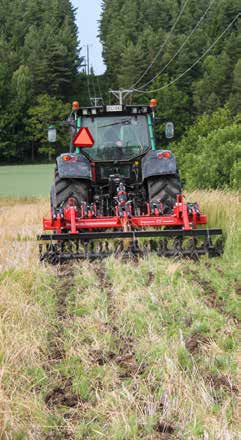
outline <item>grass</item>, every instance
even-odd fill
[[[19,439],[111,439],[115,440],[152,439],[239,439],[239,409],[238,404],[240,357],[239,347],[241,275],[241,201],[239,193],[215,192],[196,192],[187,197],[192,201],[198,200],[208,215],[212,226],[223,227],[227,238],[225,252],[222,258],[210,260],[203,258],[198,262],[166,260],[151,256],[136,263],[127,263],[111,258],[103,262],[93,263],[85,262],[61,269],[41,266],[37,260],[37,246],[33,238],[41,229],[41,216],[49,211],[48,202],[44,199],[12,201],[12,206],[3,209],[4,199],[1,204],[0,245],[0,360],[1,364],[0,387],[0,437]]]
[[[49,189],[53,179],[53,174],[54,164],[48,165],[30,165],[4,166],[0,166],[0,197],[13,197],[17,198],[26,197],[35,197],[48,196],[49,192]]]

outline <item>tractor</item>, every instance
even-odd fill
[[[53,184],[51,188],[50,201],[51,206],[50,217],[43,219],[43,229],[48,232],[37,237],[40,242],[40,260],[55,264],[75,259],[102,259],[112,255],[127,257],[139,257],[153,253],[162,257],[187,257],[196,259],[207,253],[210,257],[222,255],[222,229],[212,229],[205,227],[208,218],[202,213],[198,203],[187,203],[183,194],[180,178],[174,154],[168,149],[157,148],[155,139],[156,107],[156,100],[151,100],[150,105],[100,105],[81,108],[76,100],[72,106],[72,111],[65,124],[69,125],[71,136],[69,152],[60,155],[57,159]],[[167,139],[171,139],[174,134],[174,125],[169,121],[164,128]],[[48,133],[49,141],[56,141],[56,128],[51,126]]]

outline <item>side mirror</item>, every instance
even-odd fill
[[[173,122],[167,122],[165,126],[165,137],[168,139],[172,139],[174,137],[175,131],[174,125]]]
[[[55,143],[57,138],[57,133],[56,128],[52,125],[51,124],[48,128],[48,142],[53,143]]]

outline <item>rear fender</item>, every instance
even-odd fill
[[[61,154],[57,159],[57,165],[59,176],[62,178],[74,178],[79,179],[79,178],[91,180],[92,178],[91,170],[91,166],[89,161],[84,155],[80,154],[70,153],[65,154]],[[64,156],[69,156],[72,160],[63,160]]]
[[[178,174],[177,166],[175,157],[171,151],[167,150],[153,150],[148,152],[146,156],[142,160],[142,176],[143,182],[146,178],[162,175],[174,175]],[[163,153],[168,153],[169,157],[163,156]]]

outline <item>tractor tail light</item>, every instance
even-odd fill
[[[157,158],[161,159],[164,158],[170,158],[171,157],[171,153],[169,152],[161,152],[163,153],[158,153],[157,156]]]
[[[61,158],[65,161],[66,161],[76,162],[77,160],[77,158],[75,157],[73,157],[69,155],[65,155]]]

